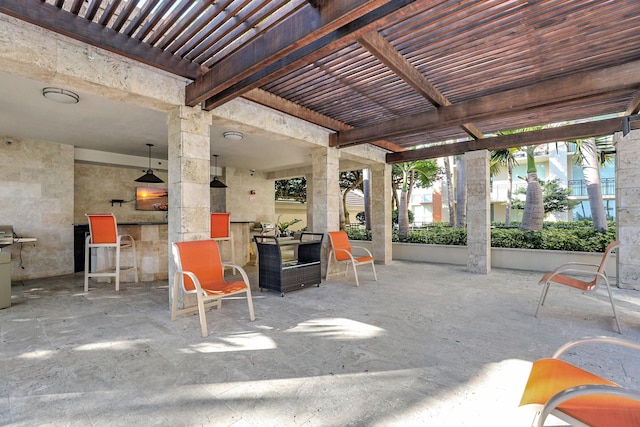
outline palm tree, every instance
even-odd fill
[[[467,200],[466,181],[466,170],[464,156],[458,156],[456,164],[456,228],[464,228],[466,225],[466,204]]]
[[[438,171],[438,167],[436,162],[432,160],[419,160],[421,161],[405,162],[397,165],[396,171],[400,174],[402,178],[400,184],[400,196],[398,206],[398,238],[402,241],[407,239],[409,228],[409,217],[408,213],[409,207],[408,201],[410,200],[411,191],[418,180],[422,187],[429,187],[437,177]]]
[[[575,159],[576,163],[582,165],[583,174],[586,186],[593,224],[596,229],[601,232],[606,232],[608,227],[606,217],[602,195],[601,182],[599,170],[600,164],[604,163],[605,158],[599,158],[597,149],[597,145],[603,145],[604,141],[599,142],[592,138],[574,140],[569,142],[575,144],[576,148],[576,154]]]
[[[510,226],[510,218],[512,203],[512,193],[513,171],[514,166],[519,165],[514,154],[521,149],[518,147],[512,147],[514,148],[503,149],[491,151],[490,158],[490,176],[496,176],[503,167],[507,168],[508,181],[507,190],[507,196],[505,218],[505,226]]]
[[[346,201],[348,193],[356,189],[362,190],[363,188],[364,175],[362,170],[353,170],[355,171],[341,172],[340,175],[340,187],[342,192],[341,209],[341,224],[350,224],[350,213],[349,213]],[[340,229],[345,229],[342,225]]]
[[[542,190],[538,180],[537,170],[535,164],[534,153],[536,145],[526,146],[527,162],[527,182],[526,199],[524,208],[523,217],[520,228],[522,230],[537,231],[542,230],[544,217],[544,207]]]
[[[444,159],[444,163],[445,175],[447,190],[447,203],[449,214],[449,223],[451,227],[455,226],[456,222],[455,218],[456,218],[454,206],[454,189],[450,157],[446,156]]]
[[[527,187],[525,205],[520,230],[542,230],[544,217],[544,207],[542,191],[538,178],[534,155],[536,145],[526,146],[527,162]],[[502,131],[497,134],[503,135],[535,131],[543,128],[546,126],[535,126],[518,129]]]

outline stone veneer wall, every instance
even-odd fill
[[[266,178],[263,173],[253,172],[253,176],[249,170],[226,168],[225,173],[225,184],[230,187],[225,189],[226,203],[226,211],[231,213],[230,218],[232,222],[237,221],[262,221],[275,223],[277,218],[275,214],[274,185],[274,181]],[[255,194],[251,194],[251,190],[255,190]]]
[[[154,174],[164,180],[166,183],[139,183],[134,180],[144,174],[142,169],[92,164],[76,163],[74,167],[75,173],[75,182],[73,191],[75,195],[74,223],[87,224],[86,213],[115,213],[118,223],[133,222],[167,222],[165,211],[144,211],[136,210],[135,201],[135,191],[137,186],[161,188],[167,188],[167,171],[154,169]],[[127,203],[111,205],[111,199],[123,199]]]
[[[618,266],[618,286],[622,288],[640,290],[640,240],[640,193],[637,186],[640,181],[640,170],[637,165],[640,154],[640,130],[633,130],[625,137],[619,132],[614,135],[614,144],[616,148],[616,213],[617,237],[621,244],[617,254]]]
[[[15,244],[1,250],[11,252],[11,275],[12,281],[61,275],[73,273],[73,250],[74,168],[73,170],[74,152],[73,146],[7,137],[0,137],[0,224],[5,225],[12,225],[16,234],[25,237],[34,237],[38,239],[36,243]]]

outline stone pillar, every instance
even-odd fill
[[[616,211],[617,237],[621,244],[617,252],[618,273],[617,278],[618,286],[622,288],[640,290],[640,191],[638,191],[638,182],[640,182],[640,169],[637,164],[640,157],[640,130],[633,130],[624,137],[619,133],[614,134],[614,143],[616,150],[615,178],[616,182]]]
[[[170,303],[174,282],[175,265],[172,260],[171,242],[205,239],[210,237],[210,143],[210,128],[212,121],[210,113],[198,109],[185,106],[179,106],[169,112],[167,117],[168,129],[168,189],[169,195],[168,218],[169,268],[169,281]],[[195,304],[195,298],[185,298],[184,304],[181,299],[177,302],[180,307]]]
[[[341,197],[339,185],[339,151],[334,148],[320,148],[312,150],[312,182],[310,187],[312,193],[307,205],[311,213],[310,218],[312,227],[309,231],[320,233],[339,230],[340,222],[340,199]],[[328,237],[327,241],[323,242],[323,253],[321,257],[322,265],[323,277],[326,277],[327,253]]]
[[[377,263],[389,264],[392,260],[392,210],[391,197],[392,193],[391,182],[391,177],[392,165],[388,164],[375,164],[370,167],[371,175],[371,213],[372,249],[372,255]]]
[[[306,192],[306,201],[307,209],[306,224],[307,230],[311,231],[314,230],[313,213],[314,202],[313,201],[313,173],[305,175],[306,183],[307,187]]]
[[[489,152],[485,150],[466,152],[465,158],[467,177],[466,183],[467,189],[467,246],[468,250],[467,265],[468,270],[473,273],[488,274],[491,270],[491,246],[490,223]]]

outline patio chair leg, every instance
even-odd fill
[[[542,293],[540,297],[538,306],[535,313],[534,317],[537,317],[539,309],[543,305],[547,295],[550,286],[550,282],[546,282],[543,288]]]
[[[352,264],[357,287],[359,286],[358,273],[357,275],[356,267],[355,263],[350,263]]]
[[[618,333],[622,334],[621,329],[615,306],[613,297],[609,283],[606,281],[605,283],[606,285],[610,300],[617,328],[618,332]]]

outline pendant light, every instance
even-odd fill
[[[220,181],[217,175],[216,176],[215,174],[213,179],[210,183],[210,187],[213,188],[227,188],[227,187],[224,183]],[[215,173],[217,173],[217,161],[218,155],[213,155],[213,156],[215,160]]]
[[[154,175],[153,171],[151,168],[151,148],[154,144],[146,144],[149,148],[149,167],[144,175],[135,180],[136,182],[151,183],[163,183],[164,181],[158,177]]]

